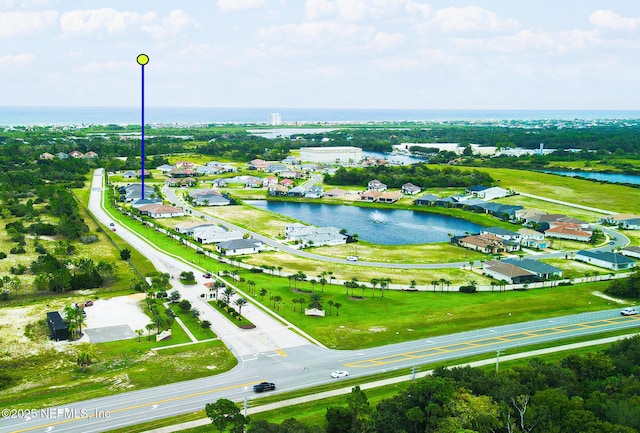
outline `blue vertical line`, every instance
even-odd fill
[[[144,101],[145,101],[144,94],[145,85],[144,84],[144,65],[141,65],[141,69],[142,73],[141,78],[142,89],[141,96],[141,158],[142,162],[141,167],[142,167],[141,176],[141,197],[143,201],[145,198],[145,186],[144,182],[145,176],[145,121],[144,116],[145,112]]]

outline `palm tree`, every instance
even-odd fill
[[[439,284],[439,281],[437,280],[432,280],[431,283],[432,284],[434,293],[435,293],[436,289],[436,288]]]
[[[87,351],[83,351],[78,354],[77,359],[77,365],[81,367],[83,372],[85,372],[87,367],[87,366],[91,364],[91,355]]]
[[[155,327],[156,326],[154,322],[149,322],[145,327],[148,332],[148,341],[150,341],[150,336],[151,332]]]
[[[234,304],[238,307],[239,315],[239,319],[241,322],[242,318],[242,315],[241,310],[242,312],[242,307],[246,305],[248,302],[246,298],[240,297],[234,301]]]
[[[306,298],[300,298],[299,297],[298,302],[301,306],[301,312],[304,313],[304,308],[303,306],[306,302]]]
[[[445,278],[440,278],[439,280],[441,287],[441,294],[444,290],[444,286],[447,281]]]
[[[330,308],[329,313],[330,316],[331,314],[332,306],[334,305],[334,301],[332,300],[330,300],[327,302]]]
[[[135,332],[138,336],[138,342],[142,341],[141,340],[141,336],[143,335],[144,331],[143,329],[136,329]]]
[[[297,311],[296,310],[296,304],[298,303],[298,299],[297,298],[293,298],[295,299],[292,299],[293,307],[293,312]]]
[[[279,273],[279,276],[281,276],[281,272],[283,268],[282,266],[278,266],[277,269]]]
[[[279,305],[282,300],[282,297],[278,295],[277,295],[273,297],[274,303],[274,310],[276,307],[276,303],[278,307],[277,309],[279,310]]]
[[[336,308],[336,316],[339,316],[339,309],[341,308],[342,304],[340,303],[334,303],[334,307]]]
[[[384,298],[384,291],[388,289],[392,280],[388,277],[386,277],[382,279],[381,278],[380,283],[381,297]]]
[[[255,281],[251,280],[249,280],[248,283],[251,289],[251,294],[255,294],[255,288],[256,284]]]
[[[230,287],[226,287],[223,293],[223,297],[225,302],[225,307],[228,307],[231,300],[231,297],[235,294],[235,290],[234,289]]]
[[[370,281],[370,282],[372,289],[372,298],[376,297],[375,296],[375,291],[376,287],[380,282],[380,280],[376,278],[372,278]]]
[[[323,309],[321,301],[322,295],[316,293],[312,293],[310,297],[309,308],[314,309],[323,310]]]
[[[411,280],[410,283],[410,289],[415,289],[416,287],[416,282],[415,280]]]
[[[496,285],[496,282],[492,281],[490,282],[491,288],[491,289],[492,294],[494,290]]]
[[[327,271],[327,275],[329,276],[329,284],[333,283],[332,282],[333,276],[333,272],[331,271]]]
[[[259,296],[260,294],[262,301],[264,298],[264,296],[266,296],[268,292],[265,288],[262,288],[259,293]]]

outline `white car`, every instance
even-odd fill
[[[634,307],[629,307],[621,310],[621,315],[625,316],[629,316],[638,314],[638,309]]]
[[[346,259],[349,261],[358,261],[358,257],[353,255],[349,256],[348,255]]]
[[[349,376],[349,373],[346,371],[341,370],[337,370],[331,373],[331,375],[332,378],[338,378],[345,377]]]

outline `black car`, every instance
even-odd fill
[[[254,388],[254,392],[259,393],[266,391],[275,390],[276,388],[274,383],[266,382],[261,382],[261,383],[254,385],[253,390]]]

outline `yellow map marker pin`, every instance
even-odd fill
[[[136,59],[138,64],[142,66],[146,65],[149,61],[149,57],[145,54],[139,54]]]

